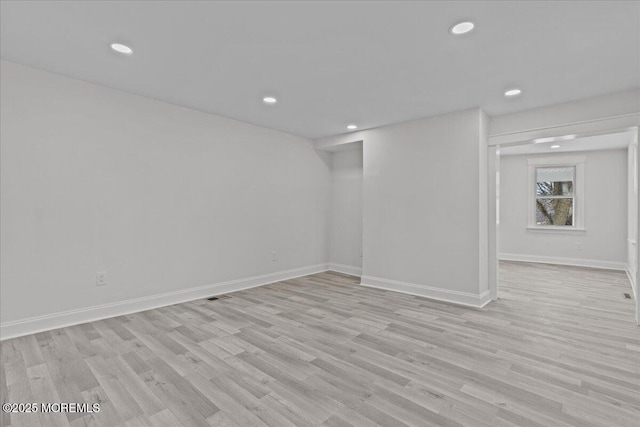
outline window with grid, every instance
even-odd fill
[[[536,177],[535,200],[535,221],[537,226],[574,226],[575,208],[575,166],[557,166],[552,167],[537,167],[535,173]]]

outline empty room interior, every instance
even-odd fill
[[[640,418],[640,330],[638,177],[640,110],[640,1],[26,1],[0,0],[0,374],[1,426],[145,427],[166,426],[453,426],[638,427]]]

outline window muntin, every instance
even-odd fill
[[[584,214],[585,190],[585,169],[586,155],[555,155],[547,157],[532,157],[527,159],[528,167],[528,222],[527,229],[531,231],[550,232],[585,232]],[[539,206],[538,201],[542,204],[543,209]],[[564,198],[565,201],[556,201]]]
[[[569,166],[561,166],[535,167],[535,226],[546,226],[571,227],[575,226],[575,187],[576,167],[573,165]]]

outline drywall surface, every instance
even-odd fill
[[[212,115],[201,113],[3,61],[1,88],[1,322],[6,322],[177,291],[184,289],[313,266],[327,262],[330,166],[314,149],[310,140]],[[106,271],[106,286],[96,286],[96,272]]]
[[[362,202],[363,180],[363,152],[361,143],[353,143],[354,148],[330,153],[332,169],[331,213],[330,234],[330,251],[329,261],[333,269],[351,274],[361,274],[362,262]]]
[[[479,131],[479,110],[469,110],[380,128],[364,132],[364,244],[363,275],[462,292],[479,293],[479,199],[478,188],[480,144]]]
[[[528,199],[529,195],[528,158],[553,158],[554,154],[502,156],[500,160],[501,183],[500,190],[500,257],[507,259],[535,260],[564,263],[573,263],[598,267],[624,268],[627,262],[627,149],[610,150],[570,153],[586,157],[585,165],[584,224],[586,231],[559,232],[554,230],[545,232],[528,230]]]

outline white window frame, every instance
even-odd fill
[[[585,232],[584,218],[585,196],[585,156],[554,156],[552,157],[540,157],[528,159],[528,223],[527,230],[534,231],[559,233],[566,232]],[[545,167],[575,167],[574,188],[574,203],[573,207],[574,211],[574,223],[572,226],[540,225],[536,225],[536,169]]]

